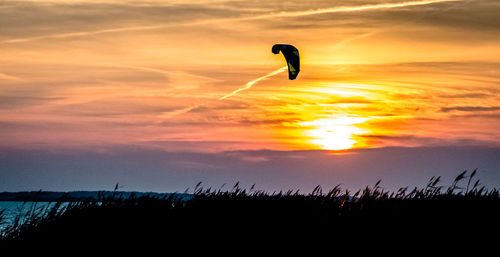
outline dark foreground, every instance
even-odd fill
[[[97,200],[91,199],[73,202],[68,205],[57,205],[51,209],[35,211],[29,214],[24,221],[20,221],[3,231],[1,237],[4,243],[35,242],[86,242],[103,243],[131,241],[140,242],[164,241],[173,244],[177,242],[209,242],[226,244],[233,241],[246,242],[253,240],[266,242],[292,238],[300,242],[313,238],[335,242],[339,240],[368,240],[418,238],[429,240],[449,238],[461,239],[497,236],[500,222],[500,199],[498,190],[484,188],[473,178],[474,174],[461,173],[450,187],[439,186],[439,178],[432,178],[426,188],[416,189],[401,188],[398,192],[386,192],[377,185],[353,193],[347,192],[338,187],[325,192],[318,188],[308,195],[291,192],[268,193],[260,191],[242,189],[237,186],[225,192],[197,187],[192,198],[187,200],[174,194],[165,195],[161,197],[144,195],[138,196],[117,197],[120,193]]]

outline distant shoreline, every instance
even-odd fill
[[[150,197],[160,198],[167,197],[173,194],[180,196],[183,198],[187,198],[191,197],[191,194],[183,193],[163,193],[147,192],[125,191],[72,191],[68,192],[50,191],[22,191],[20,192],[0,192],[0,201],[23,201],[46,202],[53,202],[58,201],[69,202],[87,200],[97,200],[103,198],[128,198],[132,196],[139,197],[149,196]]]

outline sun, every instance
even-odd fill
[[[310,121],[298,123],[299,125],[311,127],[312,128],[306,132],[310,138],[309,143],[318,146],[322,149],[329,150],[344,150],[352,148],[358,141],[355,140],[354,136],[366,133],[367,132],[354,125],[359,124],[369,120],[369,118],[359,117],[333,117],[331,118],[326,118]]]

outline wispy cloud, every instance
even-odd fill
[[[258,82],[278,74],[283,72],[287,70],[287,66],[285,66],[258,78],[248,82],[245,86],[236,90],[217,99],[219,101],[223,100],[232,96],[242,91],[250,89],[254,84]],[[164,113],[161,117],[165,119],[169,118],[188,112],[206,105],[207,104],[212,102],[214,101],[206,101],[201,103],[190,106],[177,110],[170,112]]]
[[[356,12],[377,10],[427,5],[431,4],[449,2],[459,2],[463,0],[423,0],[421,1],[411,1],[392,3],[387,3],[356,6],[348,6],[328,8],[314,10],[310,10],[290,12],[282,12],[244,17],[227,18],[217,19],[210,19],[191,22],[168,24],[163,24],[140,26],[131,26],[98,30],[76,32],[62,33],[29,37],[11,39],[0,41],[0,44],[10,44],[27,42],[46,39],[62,39],[67,38],[88,36],[109,33],[113,33],[131,31],[136,31],[162,29],[183,26],[209,25],[210,24],[225,23],[239,21],[264,20],[264,19],[283,18],[316,15],[346,12]]]
[[[18,77],[10,75],[4,73],[0,73],[0,80],[4,80],[17,81],[21,81],[22,79]]]
[[[459,2],[463,0],[424,0],[422,1],[412,1],[393,3],[388,3],[368,5],[356,6],[350,6],[329,8],[314,10],[291,12],[285,12],[268,14],[245,18],[240,18],[242,19],[253,20],[260,19],[292,17],[325,14],[331,13],[348,12],[354,12],[375,10],[382,9],[386,9],[407,7],[414,6],[427,5],[436,3],[451,2]]]
[[[78,37],[110,33],[122,32],[129,31],[150,30],[164,28],[177,26],[173,24],[165,25],[141,26],[137,26],[117,28],[99,30],[89,31],[75,32],[55,34],[30,37],[13,39],[5,40],[0,42],[2,44],[10,44],[27,42],[45,39],[58,39],[67,38]]]
[[[457,111],[470,112],[492,111],[500,110],[500,107],[498,106],[491,107],[481,106],[455,106],[451,107],[442,107],[441,110],[443,112]]]

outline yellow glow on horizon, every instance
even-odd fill
[[[354,138],[355,135],[360,135],[366,133],[366,131],[353,125],[368,121],[370,118],[360,117],[333,117],[331,118],[327,118],[311,121],[298,123],[298,125],[311,127],[315,128],[307,132],[311,138],[310,143],[319,146],[323,149],[328,150],[343,150],[352,148],[358,142]]]
[[[417,94],[412,89],[397,83],[378,83],[365,81],[367,82],[345,83],[328,82],[303,84],[298,88],[286,94],[289,103],[294,102],[283,107],[281,112],[288,113],[296,113],[296,122],[283,122],[283,127],[277,132],[292,148],[307,149],[342,150],[357,148],[376,147],[380,143],[371,135],[385,135],[389,136],[397,134],[398,121],[413,118],[411,106],[408,110],[400,109],[407,105],[413,104],[394,98],[394,94]],[[379,124],[389,124],[388,126]]]

